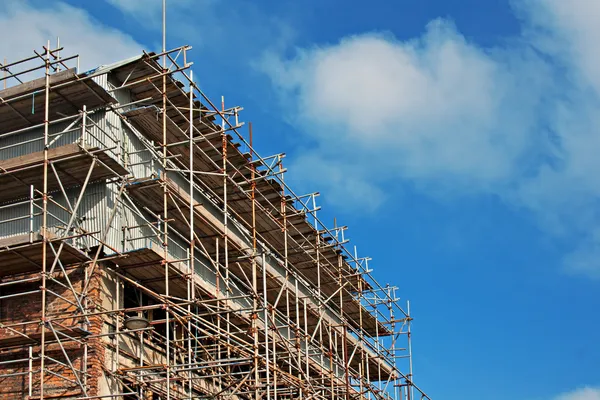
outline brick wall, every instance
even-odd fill
[[[88,396],[95,396],[104,363],[104,348],[100,338],[93,338],[77,330],[83,328],[92,335],[101,334],[102,320],[99,316],[89,318],[90,324],[86,326],[76,304],[76,297],[69,287],[68,280],[79,293],[83,287],[84,266],[67,269],[68,281],[62,273],[52,275],[58,282],[48,280],[46,293],[47,297],[46,318],[57,332],[65,332],[78,337],[79,342],[68,339],[59,334],[62,346],[56,342],[55,334],[47,323],[46,331],[44,389],[44,398],[58,398],[65,399],[82,396],[82,389],[76,382],[76,376],[69,365],[80,371],[84,366],[84,343],[87,343],[87,380],[85,384]],[[0,287],[0,296],[30,292],[32,293],[0,300],[0,376],[0,396],[0,400],[40,398],[41,338],[42,328],[40,322],[42,315],[42,307],[41,278],[32,282],[22,283]],[[102,268],[98,267],[92,278],[88,290],[87,305],[92,312],[99,303],[100,292],[99,287]],[[39,278],[40,274],[0,277],[2,283],[27,278]],[[34,374],[30,375],[30,347],[33,358],[31,363]],[[28,340],[18,333],[28,335],[33,341]],[[32,389],[32,397],[28,396],[30,385]],[[14,325],[11,330],[7,326]]]

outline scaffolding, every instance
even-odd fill
[[[318,216],[317,193],[298,195],[285,183],[284,153],[263,157],[254,149],[252,125],[240,122],[241,107],[213,103],[193,80],[188,45],[157,53],[148,53],[86,72],[78,72],[79,56],[61,57],[62,47],[48,44],[29,58],[1,66],[5,90],[0,91],[0,358],[0,398],[147,399],[430,399],[413,381],[410,310],[400,305],[396,287],[379,284],[372,276],[368,258],[347,247],[346,226],[327,227]],[[26,80],[41,72],[42,78]]]

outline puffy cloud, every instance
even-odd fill
[[[557,0],[522,0],[514,3],[523,23],[523,33],[502,46],[484,48],[467,40],[450,21],[433,20],[421,36],[401,42],[388,34],[365,34],[348,37],[335,44],[299,50],[291,58],[272,53],[263,58],[262,68],[269,74],[291,112],[293,121],[307,131],[314,146],[306,149],[312,157],[300,157],[295,163],[306,171],[313,171],[316,160],[325,159],[330,166],[317,179],[334,187],[350,188],[357,176],[362,187],[373,188],[372,197],[380,197],[398,181],[409,182],[429,193],[454,195],[493,194],[534,213],[546,229],[569,236],[582,236],[581,247],[564,260],[572,270],[600,277],[600,237],[592,233],[599,222],[600,180],[599,176],[600,120],[596,112],[600,106],[600,56],[594,49],[600,37],[600,4],[583,0],[568,2]],[[365,197],[349,197],[341,190],[332,189],[329,199],[345,207],[360,206]],[[312,182],[314,177],[308,174],[295,176],[300,181]],[[350,167],[345,175],[327,173]]]
[[[531,144],[528,134],[535,122],[532,111],[539,103],[540,87],[548,83],[535,75],[533,65],[517,74],[512,72],[514,60],[507,54],[491,54],[467,42],[448,21],[438,20],[428,24],[426,33],[418,39],[402,42],[380,35],[369,34],[347,38],[336,45],[302,52],[295,59],[282,61],[272,58],[264,65],[279,86],[293,95],[300,110],[298,121],[308,127],[320,144],[321,149],[336,148],[343,149],[354,148],[356,153],[367,153],[363,160],[370,163],[374,158],[393,175],[422,180],[449,178],[465,187],[476,185],[478,189],[489,190],[513,176],[523,153]],[[523,94],[520,88],[527,82],[536,89]],[[519,57],[528,57],[523,51]]]
[[[360,204],[363,209],[370,211],[377,209],[381,202],[383,195],[380,188],[369,179],[368,172],[362,169],[360,164],[354,165],[350,155],[348,160],[344,163],[328,159],[318,152],[316,153],[306,153],[295,158],[291,165],[291,169],[296,170],[302,170],[306,175],[304,176],[312,182],[317,182],[322,183],[318,187],[329,195],[352,203]],[[347,180],[348,175],[352,176],[353,180]]]
[[[132,17],[148,25],[154,25],[157,29],[161,29],[162,12],[163,0],[104,0],[108,3],[130,17]],[[185,17],[188,12],[188,18],[182,23],[191,23],[192,19],[189,14],[190,10],[193,6],[200,7],[206,7],[218,1],[219,0],[181,0],[173,1],[167,0],[167,17],[174,13],[180,17]]]
[[[167,48],[174,47],[171,42],[180,44],[181,42],[202,48],[203,56],[209,58],[217,55],[219,59],[212,59],[212,65],[221,62],[242,63],[254,61],[255,55],[265,48],[280,48],[287,44],[293,35],[293,30],[279,19],[272,15],[264,13],[256,3],[240,0],[231,0],[227,2],[220,0],[167,0],[166,5]],[[162,0],[103,0],[121,11],[125,16],[138,22],[139,28],[150,36],[162,31]],[[155,35],[156,47],[160,48],[160,35]]]
[[[162,0],[105,0],[105,1],[121,11],[143,21],[143,20],[155,22],[160,21],[162,14]]]
[[[555,398],[555,400],[600,400],[600,389],[589,387],[584,388],[580,389],[567,393],[561,395]]]
[[[53,2],[52,6],[35,4],[28,1],[7,0],[0,4],[0,24],[5,32],[10,32],[10,40],[1,40],[0,45],[0,58],[7,57],[9,62],[34,55],[33,50],[39,50],[50,40],[52,46],[56,46],[56,38],[60,36],[60,45],[66,48],[62,56],[80,54],[80,69],[84,70],[140,54],[143,47],[127,34],[101,23],[83,9],[74,7],[62,2]]]

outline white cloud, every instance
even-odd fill
[[[600,389],[589,387],[584,388],[580,389],[567,393],[561,395],[555,398],[555,400],[600,400]]]
[[[575,251],[572,252],[565,257],[564,264],[568,267],[568,271],[575,274],[580,274],[592,277],[596,279],[600,279],[600,268],[597,267],[600,259],[600,230],[594,230],[579,244]]]
[[[289,166],[290,170],[303,170],[307,179],[322,193],[335,198],[341,198],[353,203],[359,203],[363,209],[370,211],[374,210],[380,205],[383,194],[378,186],[370,181],[365,171],[353,164],[353,160],[349,157],[346,163],[335,161],[328,159],[326,154],[320,153],[310,153],[308,152],[295,158]],[[353,176],[353,180],[346,180],[347,175]]]
[[[254,2],[239,0],[224,1],[220,0],[167,0],[166,18],[167,48],[173,47],[183,42],[201,48],[204,57],[220,57],[212,63],[227,60],[234,63],[244,63],[255,59],[256,54],[266,48],[280,48],[287,44],[293,35],[293,29],[273,15],[264,13],[260,7]],[[139,23],[140,29],[154,36],[159,48],[162,29],[162,0],[103,0],[118,9],[129,19],[133,19]]]
[[[600,71],[600,56],[594,45],[600,38],[600,4],[583,0],[566,3],[558,0],[522,0],[514,2],[523,20],[523,34],[504,47],[482,48],[466,40],[450,22],[442,20],[431,21],[423,35],[403,42],[384,34],[366,34],[347,37],[336,44],[300,50],[290,59],[271,53],[262,64],[282,93],[296,122],[307,131],[314,146],[305,149],[304,155],[292,161],[297,180],[305,180],[328,199],[346,206],[377,208],[396,181],[409,182],[432,194],[494,194],[533,211],[546,227],[558,233],[583,236],[579,247],[564,262],[571,270],[600,278],[600,234],[595,233],[600,220],[600,177],[600,157],[595,156],[600,145]],[[50,6],[10,0],[0,3],[0,24],[6,32],[12,32],[11,39],[0,42],[0,58],[7,57],[9,61],[30,55],[32,50],[59,36],[67,54],[80,53],[82,70],[140,53],[142,46],[129,36],[94,19],[87,11],[57,1]],[[107,0],[127,13],[142,18],[156,18],[160,13],[160,0],[150,2]],[[176,3],[171,13],[192,12],[191,3]],[[271,37],[269,28],[253,29],[257,37]],[[206,18],[213,18],[218,10],[209,6]],[[194,27],[176,29],[178,36]],[[205,29],[203,38],[213,41]],[[305,176],[298,176],[298,171],[307,171]]]
[[[297,94],[297,105],[300,109],[299,121],[309,121],[313,132],[325,148],[345,143],[356,151],[371,153],[385,167],[404,177],[427,180],[450,176],[461,184],[485,189],[504,182],[513,175],[519,158],[530,144],[526,133],[534,122],[527,112],[537,106],[539,89],[530,93],[519,93],[520,86],[527,81],[537,86],[548,82],[540,82],[530,69],[526,76],[513,74],[510,70],[512,59],[500,60],[504,55],[494,56],[468,43],[447,21],[438,20],[430,23],[424,36],[413,41],[401,42],[379,35],[368,34],[348,38],[336,45],[302,52],[296,59],[280,62],[271,60],[267,67],[280,86]],[[519,120],[508,120],[504,118],[514,107]]]
[[[50,40],[52,46],[56,46],[56,38],[60,36],[60,44],[66,49],[62,52],[63,56],[80,54],[80,67],[82,71],[104,64],[108,64],[118,60],[140,54],[143,47],[128,35],[118,30],[105,25],[95,19],[86,11],[61,2],[53,2],[51,7],[47,5],[35,5],[27,1],[8,0],[0,3],[0,25],[5,33],[10,36],[10,40],[0,40],[0,59],[6,57],[9,62],[34,55],[33,50],[40,50]]]
[[[131,15],[140,20],[146,20],[150,19],[153,23],[161,19],[162,13],[162,0],[105,0],[106,2],[119,9],[123,12]]]
[[[310,151],[313,158],[324,158],[341,168],[348,165],[346,154],[352,154],[352,168],[363,171],[359,178],[376,189],[373,196],[381,196],[400,179],[435,195],[492,194],[532,211],[546,228],[560,234],[585,236],[580,249],[564,260],[572,270],[600,277],[600,244],[600,235],[592,234],[600,220],[600,159],[597,155],[600,144],[600,56],[594,46],[600,39],[600,3],[581,0],[566,2],[559,0],[524,0],[514,2],[523,22],[523,34],[501,47],[483,48],[466,40],[448,20],[431,21],[422,35],[411,40],[399,41],[389,35],[365,34],[348,37],[335,44],[300,50],[291,59],[271,53],[264,58],[262,66],[280,90],[295,123],[307,131],[315,145]],[[329,179],[330,186],[349,187],[355,176],[349,172],[343,179],[336,175]],[[343,206],[352,205],[352,197],[335,195],[343,192],[332,188],[330,199]],[[311,176],[296,176],[300,180],[311,181]],[[358,199],[354,206],[360,207],[362,199]]]
[[[152,25],[158,30],[162,30],[162,12],[163,0],[105,0],[105,1],[129,16],[141,21],[147,25]],[[187,19],[180,20],[180,23],[190,24],[193,20],[189,14],[191,10],[192,6],[202,8],[214,3],[219,0],[166,0],[167,7],[166,11],[168,19],[173,12],[178,14],[182,11],[186,11],[188,15]],[[184,14],[178,17],[181,18],[186,16]]]
[[[529,29],[527,34],[531,40],[535,41],[537,46],[545,52],[554,56],[556,60],[569,68],[570,77],[584,85],[592,85],[596,91],[600,91],[600,75],[597,67],[600,63],[600,54],[592,50],[596,45],[600,32],[597,22],[600,17],[600,2],[585,0],[573,0],[569,1],[557,0],[522,0],[515,2],[518,9],[527,20]]]

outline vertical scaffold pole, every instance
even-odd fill
[[[363,309],[362,305],[363,289],[362,282],[363,284],[363,278],[361,274],[362,270],[361,266],[358,261],[356,261],[356,269],[358,280],[358,294],[357,292],[359,307],[359,338],[362,345],[365,341],[363,329],[363,315],[362,313]],[[364,360],[365,352],[361,350],[360,355],[361,359],[358,370],[360,379],[359,382],[359,390],[361,394],[363,393],[364,365]],[[354,259],[358,260],[358,256],[356,246],[354,248]],[[377,318],[375,324],[379,324]]]
[[[192,309],[191,300],[195,298],[194,275],[194,249],[195,245],[194,230],[194,208],[195,204],[194,197],[194,168],[193,151],[194,147],[193,136],[194,131],[193,118],[193,92],[194,88],[193,81],[193,71],[190,71],[189,96],[189,180],[190,178],[189,192],[190,204],[189,223],[190,227],[189,236],[190,246],[189,244],[188,265],[187,290],[187,298],[188,302],[187,311],[191,316]],[[191,400],[193,396],[192,363],[192,337],[191,333],[192,329],[191,322],[191,318],[187,318],[187,330],[188,338],[187,342],[188,348],[188,362],[190,370],[188,372],[188,383],[189,399]]]
[[[266,254],[264,250],[262,253],[262,275],[263,285],[262,283],[263,291],[263,304],[264,326],[265,343],[266,381],[266,398],[271,400],[270,387],[270,370],[269,347],[269,322],[268,309],[267,286],[266,263]]]
[[[33,389],[33,347],[29,345],[29,351],[28,372],[28,394],[30,398],[32,397]]]
[[[410,312],[410,301],[407,301],[407,345],[409,364],[409,372],[408,376],[409,380],[407,390],[408,395],[410,400],[413,398],[413,376],[412,353],[412,349],[411,326],[411,320],[412,320]]]
[[[163,54],[162,59],[162,151],[163,196],[163,219],[162,223],[163,233],[163,260],[165,268],[165,294],[168,299],[169,293],[169,274],[168,251],[168,197],[167,174],[167,89],[167,66],[166,43],[166,0],[162,0],[162,50]],[[170,310],[167,302],[165,312],[166,342],[166,394],[167,400],[171,400],[170,385],[170,368],[171,359],[170,328]]]
[[[301,342],[300,317],[300,308],[299,291],[298,280],[295,276],[294,280],[295,284],[294,290],[295,290],[294,296],[295,308],[295,343],[297,355],[296,360],[297,375],[298,381],[302,385],[302,372],[303,368],[302,361]],[[305,393],[303,386],[300,386],[300,399],[304,399]]]
[[[319,319],[323,318],[323,309],[321,289],[321,273],[320,250],[320,243],[321,235],[317,234],[315,239],[316,261],[315,259],[317,270],[317,299],[318,313]],[[314,329],[319,329],[320,333],[319,339],[320,349],[320,365],[323,366],[323,360],[322,332],[320,326],[322,324],[318,324],[318,326]],[[319,388],[325,384],[325,377],[324,373],[321,377]],[[319,230],[317,226],[314,227],[317,231]],[[308,331],[306,333],[308,336]]]
[[[34,239],[33,234],[34,236],[34,198],[35,194],[34,187],[33,185],[30,185],[30,192],[29,213],[29,242],[32,243]]]
[[[223,265],[225,270],[225,275],[228,276],[228,266],[229,256],[228,252],[229,238],[228,224],[229,220],[228,215],[228,173],[227,165],[228,159],[228,146],[227,133],[225,129],[226,122],[225,119],[225,104],[224,95],[221,98],[221,119],[222,141],[222,162],[223,184],[223,219],[224,261]],[[221,297],[220,288],[220,271],[217,269],[216,280],[217,297]],[[217,316],[217,329],[220,335],[221,333],[221,316]],[[221,356],[221,341],[219,340],[217,347],[219,359]],[[221,380],[221,376],[219,373],[219,383],[222,384]],[[216,303],[221,306],[220,302]]]
[[[42,296],[41,315],[40,372],[40,400],[44,400],[45,380],[45,346],[46,324],[46,308],[47,296],[46,292],[47,276],[47,253],[48,239],[47,230],[48,194],[48,170],[49,162],[48,158],[49,134],[49,107],[50,85],[50,43],[48,40],[46,49],[45,68],[45,94],[44,117],[44,141],[43,182],[43,191],[42,226],[41,230],[42,236],[42,273],[41,294]]]
[[[258,301],[257,296],[258,292],[257,283],[257,261],[256,263],[257,251],[256,222],[256,201],[255,197],[256,185],[255,177],[256,173],[253,157],[254,152],[253,147],[253,137],[252,124],[250,121],[249,126],[250,153],[252,165],[251,170],[251,191],[252,213],[252,280],[253,302],[252,323],[253,345],[253,357],[254,379],[254,396],[255,400],[259,400],[259,367],[258,369],[259,361],[258,327]]]
[[[287,203],[285,195],[284,172],[283,174],[282,156],[278,154],[278,159],[280,178],[282,183],[280,197],[281,195],[280,210],[282,218],[282,232],[284,236],[284,258],[285,280],[282,284],[287,286],[288,282],[287,259],[287,222],[286,217]],[[276,362],[276,348],[275,337],[279,334],[275,333],[273,343],[273,364],[274,372],[273,377],[274,399],[278,400],[278,368]],[[275,311],[277,304],[274,305],[272,312],[272,320],[274,324],[274,329],[278,331],[277,321],[275,318]],[[288,339],[289,337],[289,327],[288,329]],[[287,317],[289,320],[289,311]],[[277,301],[274,303],[278,303],[278,299]],[[286,292],[287,294],[287,287]]]

